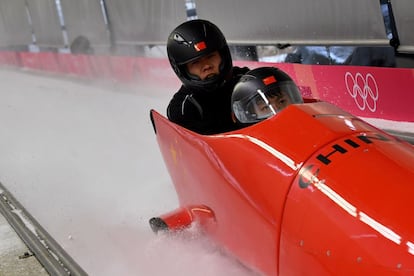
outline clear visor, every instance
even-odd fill
[[[242,123],[253,123],[261,121],[275,115],[289,105],[294,104],[303,103],[303,100],[297,86],[291,83],[278,85],[277,89],[273,89],[270,91],[264,92],[259,89],[250,95],[240,100],[233,103],[233,110],[238,120]]]

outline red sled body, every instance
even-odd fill
[[[180,206],[171,212],[150,220],[151,227],[156,231],[163,229],[175,230],[184,228],[197,221],[208,236],[249,268],[265,275],[414,275],[414,147],[378,129],[358,118],[330,104],[323,102],[311,102],[303,104],[289,106],[277,115],[254,125],[238,130],[216,135],[201,135],[176,125],[152,109],[151,115],[159,146],[177,193]]]

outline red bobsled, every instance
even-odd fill
[[[306,104],[291,105],[278,114],[262,122],[239,130],[216,135],[201,135],[180,127],[152,109],[151,116],[160,149],[178,195],[180,205],[178,209],[150,220],[150,224],[154,231],[165,229],[174,230],[184,228],[197,221],[207,235],[251,269],[266,275],[414,275],[414,150],[413,146],[386,133],[330,104],[323,102],[311,102]]]

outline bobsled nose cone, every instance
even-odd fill
[[[168,231],[168,226],[164,221],[164,220],[158,217],[154,217],[149,220],[149,222],[150,226],[153,232],[157,234],[160,231]]]

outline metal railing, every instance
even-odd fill
[[[41,226],[13,196],[4,186],[1,182],[0,184],[0,213],[5,217],[8,222],[41,264],[50,275],[71,275],[82,276],[87,274],[65,251]]]

